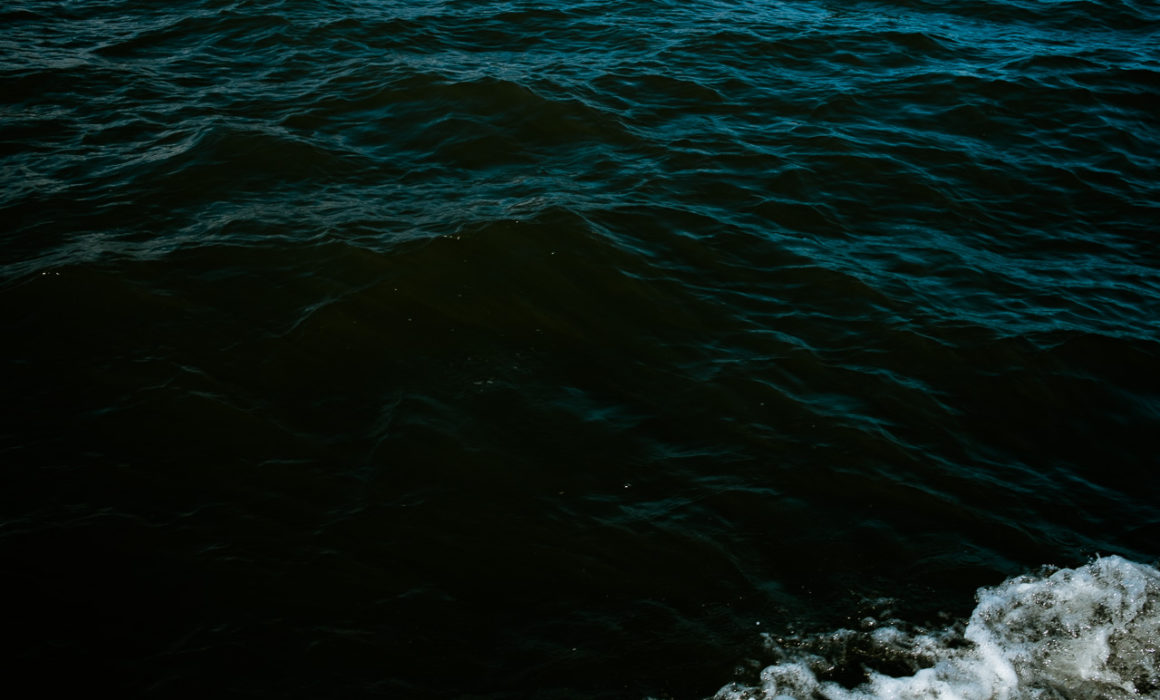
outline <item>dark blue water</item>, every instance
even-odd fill
[[[10,0],[0,11],[0,376],[7,410],[0,431],[0,553],[6,583],[3,664],[44,691],[105,688],[122,697],[675,698],[1130,698],[1160,691],[1160,355],[1160,7],[1152,0],[607,2]]]

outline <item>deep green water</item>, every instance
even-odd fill
[[[844,629],[956,630],[976,608],[976,591],[1013,576],[1119,554],[1153,576],[1160,542],[1160,9],[1154,1],[610,2],[10,0],[0,11],[0,372],[6,407],[0,434],[0,556],[7,586],[3,662],[42,688],[110,689],[120,697],[705,698],[736,679],[759,698],[758,670],[804,650],[821,655],[813,670],[849,688],[865,681],[864,664],[900,678],[943,657],[905,654]],[[1160,588],[1130,588],[1144,631],[1160,637]],[[1122,697],[1085,679],[1040,696],[1025,683],[1007,697]],[[1123,698],[1157,691],[1160,669],[1145,642],[1132,653],[1150,662]]]

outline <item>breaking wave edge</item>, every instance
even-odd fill
[[[1049,569],[1037,574],[1019,576],[977,592],[978,603],[969,618],[938,629],[914,629],[894,620],[883,624],[872,618],[862,620],[858,628],[797,637],[766,637],[766,645],[774,663],[763,668],[755,680],[731,682],[716,693],[712,700],[871,700],[1028,700],[1105,698],[1109,700],[1160,696],[1160,570],[1113,555],[1074,569]]]

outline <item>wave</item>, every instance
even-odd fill
[[[994,588],[979,589],[978,604],[967,621],[932,630],[910,628],[902,623],[880,624],[872,618],[863,619],[859,630],[841,629],[830,633],[796,637],[766,637],[766,645],[777,661],[762,670],[755,682],[734,681],[720,690],[713,700],[780,700],[785,698],[839,700],[1025,700],[1055,698],[1121,698],[1154,697],[1160,692],[1160,570],[1111,555],[1081,567],[1013,578]]]

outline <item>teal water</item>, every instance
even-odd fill
[[[1160,9],[1152,2],[669,2],[117,1],[14,1],[0,11],[0,374],[9,406],[0,433],[0,552],[12,590],[4,661],[43,687],[106,687],[128,696],[519,698],[889,697],[872,672],[902,679],[936,666],[943,686],[917,697],[1134,697],[1155,693],[1160,456],[1160,203]],[[1113,653],[1088,670],[1085,652],[1047,662],[981,621],[987,595],[1019,601],[1002,582],[1018,575],[1046,581],[1096,609],[1074,636],[1111,635]],[[1027,638],[1073,624],[1038,612]],[[1064,680],[1026,668],[1070,668]],[[1003,654],[968,657],[992,643]]]

